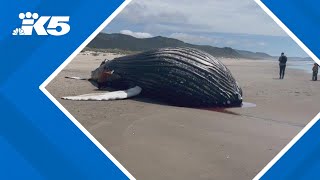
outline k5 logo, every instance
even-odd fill
[[[34,29],[37,35],[46,35],[61,36],[66,34],[70,31],[70,27],[68,23],[66,22],[69,22],[69,16],[44,16],[38,17],[40,16],[36,13],[33,13],[33,14],[29,12],[25,13],[20,13],[18,17],[22,20],[22,24],[21,28],[18,28],[14,29],[12,35],[32,35]],[[43,26],[48,22],[49,20],[49,22],[46,28]]]

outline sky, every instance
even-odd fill
[[[189,0],[181,0],[177,1],[169,0],[132,0],[130,4],[104,29],[104,32],[111,33],[120,33],[130,35],[139,38],[148,38],[156,36],[164,36],[178,39],[188,43],[203,45],[210,45],[220,47],[231,47],[237,49],[258,52],[265,52],[271,55],[279,56],[281,52],[285,52],[289,56],[307,57],[308,56],[280,27],[252,0],[203,0],[199,1]]]

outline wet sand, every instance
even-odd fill
[[[202,179],[251,179],[291,140],[319,111],[318,103],[320,99],[318,91],[320,87],[320,81],[316,82],[310,81],[312,74],[300,70],[286,69],[286,75],[284,80],[278,80],[278,65],[276,61],[244,60],[223,59],[222,61],[227,65],[243,89],[244,95],[244,101],[256,104],[256,107],[246,108],[231,108],[217,111],[176,107],[161,104],[145,98],[136,98],[125,100],[99,102],[91,101],[71,101],[59,99],[60,97],[97,92],[91,84],[85,81],[80,81],[63,78],[67,76],[74,76],[89,77],[90,71],[97,67],[104,58],[111,59],[117,55],[107,54],[98,56],[86,55],[78,55],[46,88],[103,146],[137,179],[183,179],[187,180]]]

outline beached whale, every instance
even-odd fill
[[[110,87],[121,91],[108,92],[97,94],[89,94],[77,96],[65,97],[63,99],[78,100],[108,100],[128,98],[139,94],[153,98],[159,99],[173,105],[192,107],[200,107],[241,106],[242,102],[242,90],[228,68],[221,62],[209,54],[199,50],[190,48],[163,48],[125,56],[102,62],[100,66],[92,72],[89,81],[101,90],[106,87]]]

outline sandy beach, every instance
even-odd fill
[[[214,111],[170,106],[161,104],[148,99],[138,97],[133,99],[101,102],[95,101],[71,101],[59,99],[63,96],[69,96],[90,93],[98,91],[88,82],[63,78],[67,76],[89,77],[91,71],[97,67],[104,58],[111,59],[121,55],[102,53],[97,56],[79,54],[46,88],[112,155],[136,178],[145,180],[154,179],[182,179],[186,180],[203,179],[251,179],[291,140],[319,111],[318,103],[320,99],[319,89],[320,81],[316,82],[311,81],[311,73],[287,68],[284,81],[278,79],[278,65],[277,61],[236,59],[221,59],[230,70],[244,91],[244,101],[256,104],[256,107],[244,108],[229,108],[220,112]]]

